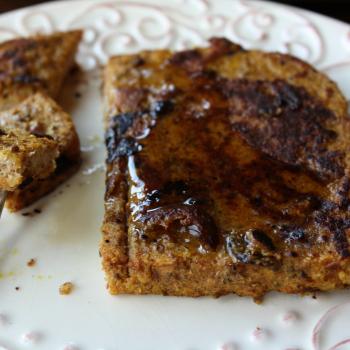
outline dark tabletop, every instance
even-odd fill
[[[309,9],[313,11],[325,14],[329,16],[337,18],[346,22],[350,23],[350,17],[349,0],[293,0],[295,1],[287,0],[281,0],[276,2],[284,3],[292,5]],[[41,3],[47,1],[33,0],[0,0],[0,13],[33,4]]]

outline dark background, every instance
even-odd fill
[[[330,16],[344,21],[350,23],[350,0],[293,0],[295,1],[287,0],[281,0],[276,2],[284,3],[304,8]],[[33,4],[41,3],[46,1],[34,0],[0,0],[0,13]]]

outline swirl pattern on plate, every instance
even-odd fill
[[[52,15],[38,8],[34,8],[19,12],[16,26],[7,27],[0,27],[0,40],[5,40],[15,36],[39,33],[48,33],[53,31],[81,27],[85,28],[85,34],[78,58],[83,67],[88,70],[93,69],[106,62],[109,57],[119,52],[132,53],[142,49],[153,49],[170,46],[175,49],[181,49],[205,43],[206,37],[218,35],[224,35],[248,48],[253,47],[273,49],[293,54],[314,64],[322,62],[325,53],[324,40],[319,29],[313,21],[302,12],[286,7],[272,7],[262,3],[245,0],[229,2],[228,6],[232,9],[229,14],[223,9],[222,3],[211,0],[177,0],[179,6],[172,4],[159,5],[143,2],[132,1],[128,2],[110,1],[94,4],[85,7],[72,18],[57,24]],[[128,30],[131,20],[133,24],[132,31]]]

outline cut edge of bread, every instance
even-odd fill
[[[77,159],[76,162],[66,161],[60,158],[56,161],[58,162],[57,167],[54,173],[45,179],[37,179],[33,180],[29,183],[25,183],[18,189],[13,192],[8,193],[6,201],[6,208],[11,212],[17,212],[34,203],[38,200],[54,191],[63,183],[71,177],[78,171],[81,164],[81,158]]]
[[[45,111],[45,113],[54,113],[56,119],[55,124],[59,123],[61,135],[54,134],[54,130],[48,133],[58,144],[59,151],[59,155],[56,161],[57,167],[54,173],[50,176],[44,179],[33,179],[24,183],[13,192],[8,194],[6,202],[6,207],[13,212],[20,210],[33,203],[45,195],[55,190],[62,183],[73,175],[78,170],[81,163],[80,143],[78,135],[71,116],[67,113],[51,98],[44,93],[37,93],[30,96],[17,106],[9,110],[0,113],[0,121],[2,115],[11,120],[11,115],[18,115],[19,111],[23,112],[30,111],[32,116],[31,120],[36,120],[35,113]],[[23,132],[30,132],[27,126],[23,125]],[[11,128],[10,122],[4,123],[7,128]],[[21,124],[11,126],[15,128],[21,127]]]
[[[7,191],[13,191],[23,183],[29,179],[42,179],[48,177],[56,168],[56,159],[58,156],[58,146],[56,142],[46,137],[37,137],[31,134],[11,130],[7,133],[0,135],[0,189]]]

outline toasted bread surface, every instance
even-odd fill
[[[52,99],[44,93],[39,92],[26,99],[17,106],[0,113],[0,126],[6,127],[8,130],[15,129],[41,137],[51,137],[58,145],[59,156],[57,160],[57,169],[50,177],[39,179],[35,179],[31,182],[27,182],[8,195],[6,206],[12,211],[16,211],[30,204],[44,195],[52,191],[61,183],[73,174],[78,168],[80,164],[80,142],[73,122],[70,116]]]
[[[32,37],[15,39],[0,44],[0,111],[12,107],[37,91],[43,91],[50,95],[52,98],[56,98],[60,91],[63,82],[67,74],[74,64],[74,59],[78,45],[82,37],[82,32],[78,30],[75,31],[56,33],[49,35],[40,35]]]
[[[105,69],[104,78],[106,141],[108,153],[103,237],[100,248],[110,293],[161,294],[196,296],[233,293],[260,298],[267,292],[273,290],[289,293],[302,293],[346,287],[350,284],[350,256],[348,239],[350,224],[349,209],[349,125],[346,100],[333,82],[306,63],[287,55],[246,50],[224,39],[212,39],[208,48],[180,52],[156,51],[112,58]]]
[[[19,187],[23,182],[35,179],[41,179],[46,178],[54,172],[56,165],[55,161],[58,156],[58,148],[57,143],[50,138],[44,137],[39,137],[14,130],[7,132],[0,128],[0,189],[7,191],[13,191]]]

